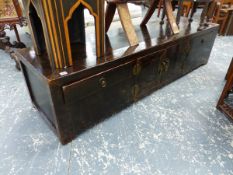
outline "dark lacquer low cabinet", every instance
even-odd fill
[[[29,49],[22,50],[17,53],[32,101],[35,106],[42,114],[47,122],[55,132],[63,144],[67,143],[73,139],[79,134],[106,118],[135,102],[165,85],[192,71],[202,65],[207,64],[218,29],[217,25],[213,25],[202,31],[197,31],[184,34],[180,34],[169,40],[142,49],[123,56],[115,58],[113,55],[107,55],[105,61],[98,61],[95,66],[86,67],[81,65],[76,66],[63,70],[51,70],[48,64],[45,64],[42,58],[33,55]],[[62,74],[65,70],[67,74]]]

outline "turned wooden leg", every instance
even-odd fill
[[[189,20],[190,24],[193,20],[193,17],[195,13],[198,6],[198,2],[193,2],[193,4],[191,14]]]
[[[131,18],[128,7],[126,3],[121,3],[123,4],[116,4],[121,23],[125,32],[130,45],[131,46],[139,45],[138,44],[138,38],[135,31],[134,27],[132,23]]]

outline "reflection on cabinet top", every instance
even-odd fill
[[[43,76],[50,80],[62,78],[61,72],[66,72],[64,76],[79,73],[85,72],[87,70],[92,68],[92,71],[96,71],[101,70],[100,67],[104,66],[104,69],[112,67],[112,66],[126,63],[135,59],[135,57],[142,57],[146,55],[160,50],[165,49],[171,45],[179,43],[181,39],[184,39],[184,37],[188,40],[193,37],[198,37],[202,35],[207,33],[216,32],[218,28],[218,24],[212,24],[208,27],[202,31],[197,31],[198,23],[193,22],[190,27],[187,20],[182,18],[180,25],[181,30],[179,34],[175,35],[171,35],[168,28],[164,24],[162,27],[154,22],[149,23],[146,28],[140,28],[140,26],[136,26],[137,35],[140,41],[139,45],[134,47],[129,47],[126,39],[124,36],[124,32],[120,29],[110,29],[110,31],[106,37],[106,47],[105,56],[99,60],[96,55],[93,38],[94,35],[90,32],[87,36],[86,40],[86,46],[80,44],[77,48],[77,54],[74,61],[76,63],[71,67],[66,68],[68,69],[60,69],[52,70],[46,58],[46,55],[38,57],[32,49],[24,49],[18,52],[17,54],[26,65],[28,62],[35,68],[40,71]],[[26,59],[28,61],[23,61]]]

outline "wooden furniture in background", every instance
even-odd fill
[[[23,17],[21,8],[19,4],[18,0],[1,0],[0,3],[0,47],[1,49],[5,49],[7,47],[23,48],[26,46],[21,42],[20,37],[17,29],[17,25],[23,26],[26,25],[26,22],[24,17]],[[13,45],[10,41],[10,38],[6,36],[6,32],[3,30],[8,29],[12,30],[13,29],[16,35],[17,42],[14,42]]]
[[[116,9],[118,10],[119,17],[127,38],[131,47],[132,46],[138,45],[138,38],[135,31],[134,27],[132,23],[130,14],[127,3],[142,4],[143,4],[146,2],[142,0],[107,0],[107,5],[106,9],[105,18],[106,24],[105,31],[108,32],[110,26],[113,20]]]
[[[223,33],[225,35],[233,35],[233,9],[229,10],[228,11],[228,17],[226,22],[226,26]]]
[[[230,64],[229,68],[226,75],[226,83],[222,92],[219,100],[217,104],[217,108],[225,114],[232,119],[233,119],[233,58]]]
[[[215,14],[213,18],[213,22],[220,24],[219,34],[222,35],[224,34],[224,31],[226,27],[227,23],[227,19],[229,14],[228,12],[233,9],[233,0],[217,0],[218,6],[217,6]]]
[[[192,8],[193,4],[193,2],[191,1],[183,1],[183,5],[182,16],[188,17]]]
[[[209,1],[201,0],[195,0],[197,1],[193,1],[192,4],[191,14],[189,16],[189,22],[191,23],[193,21],[193,17],[197,10],[198,7],[203,8],[200,19],[200,22],[198,30],[202,30],[207,27],[208,27],[208,26],[211,21],[211,20],[213,17],[216,6],[215,0],[207,0]]]
[[[173,14],[173,10],[172,1],[170,0],[163,0],[163,11],[161,24],[165,23],[163,22],[166,15],[167,17],[167,19],[172,32],[174,33],[172,34],[176,34],[179,33],[179,29],[177,23],[176,24],[176,19]],[[158,0],[153,0],[143,20],[141,24],[141,26],[146,25],[154,13],[157,6],[159,2]]]

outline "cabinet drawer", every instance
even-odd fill
[[[133,76],[133,71],[134,61],[127,63],[113,68],[100,73],[83,79],[81,80],[62,87],[63,91],[64,99],[65,103],[73,103],[74,101],[78,101],[81,99],[85,98],[98,92],[114,86],[120,82],[125,80],[128,79]]]
[[[128,78],[130,79],[126,79],[111,87],[107,87],[107,88],[80,100],[68,105],[66,105],[67,111],[70,115],[74,115],[73,119],[73,123],[75,124],[74,130],[79,133],[83,130],[92,126],[105,119],[113,114],[118,112],[120,111],[127,106],[133,103],[134,100],[132,92],[132,88],[134,85],[133,78]]]

